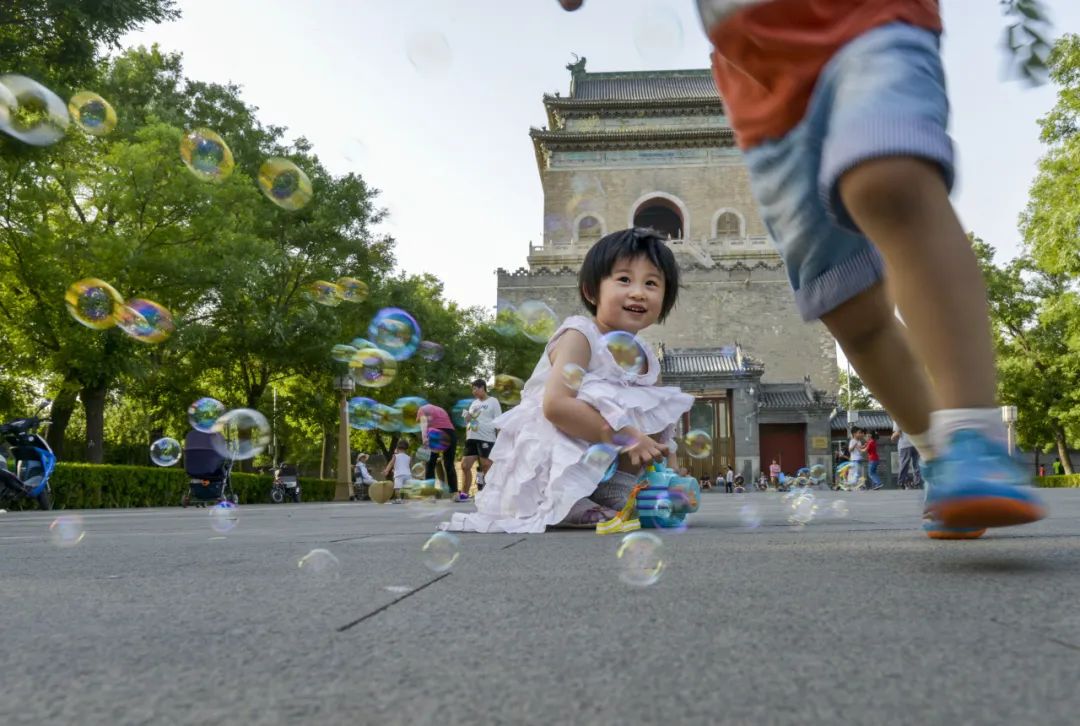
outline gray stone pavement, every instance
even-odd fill
[[[499,723],[1075,723],[1080,702],[1080,491],[1046,491],[1053,516],[1037,525],[996,531],[975,542],[931,542],[918,531],[917,493],[822,494],[817,518],[806,527],[790,526],[778,495],[708,494],[686,533],[662,534],[666,567],[656,585],[634,588],[619,580],[618,538],[573,531],[528,536],[460,535],[460,557],[445,577],[425,567],[420,548],[452,505],[431,508],[350,503],[240,507],[235,529],[220,535],[205,510],[79,511],[86,533],[80,544],[62,549],[51,542],[49,524],[59,513],[28,512],[0,514],[0,601],[3,607],[0,724]],[[298,560],[314,548],[328,548],[340,562],[337,578],[298,567]],[[739,510],[749,503],[764,520],[755,530],[744,526]],[[830,503],[842,497],[849,508],[848,518],[834,516]]]

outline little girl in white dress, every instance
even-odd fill
[[[487,474],[485,489],[477,495],[477,513],[457,513],[440,527],[454,531],[540,533],[550,526],[590,526],[613,517],[626,501],[645,463],[668,456],[674,465],[674,431],[679,418],[690,409],[694,398],[675,387],[656,386],[660,364],[652,349],[634,337],[639,331],[665,318],[676,302],[680,275],[672,252],[654,231],[640,228],[619,231],[602,238],[588,251],[579,276],[581,299],[593,317],[575,316],[566,319],[552,337],[523,390],[520,404],[494,421],[499,434],[490,457],[493,463]],[[599,483],[610,459],[618,451],[618,470],[609,481]]]

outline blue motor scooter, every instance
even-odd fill
[[[0,425],[0,500],[26,497],[36,500],[42,510],[52,510],[52,497],[49,479],[55,467],[56,457],[43,437],[37,433],[37,429],[48,422],[37,416],[50,403],[46,400],[37,410],[33,416],[16,420]],[[14,474],[8,467],[9,455],[15,467]]]

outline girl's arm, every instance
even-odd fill
[[[628,456],[635,466],[662,458],[667,449],[632,427],[626,427],[615,432],[594,407],[576,398],[576,392],[565,385],[561,372],[568,364],[574,364],[584,369],[588,366],[591,352],[587,338],[577,330],[567,330],[559,339],[551,354],[552,372],[545,386],[543,405],[544,416],[554,425],[567,435],[593,442],[612,443],[615,433],[630,439],[621,452]]]

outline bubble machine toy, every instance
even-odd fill
[[[681,477],[662,462],[657,462],[647,467],[641,483],[648,485],[637,493],[637,506],[642,528],[680,528],[684,526],[687,514],[696,512],[700,506],[701,496],[700,484],[694,477]]]

